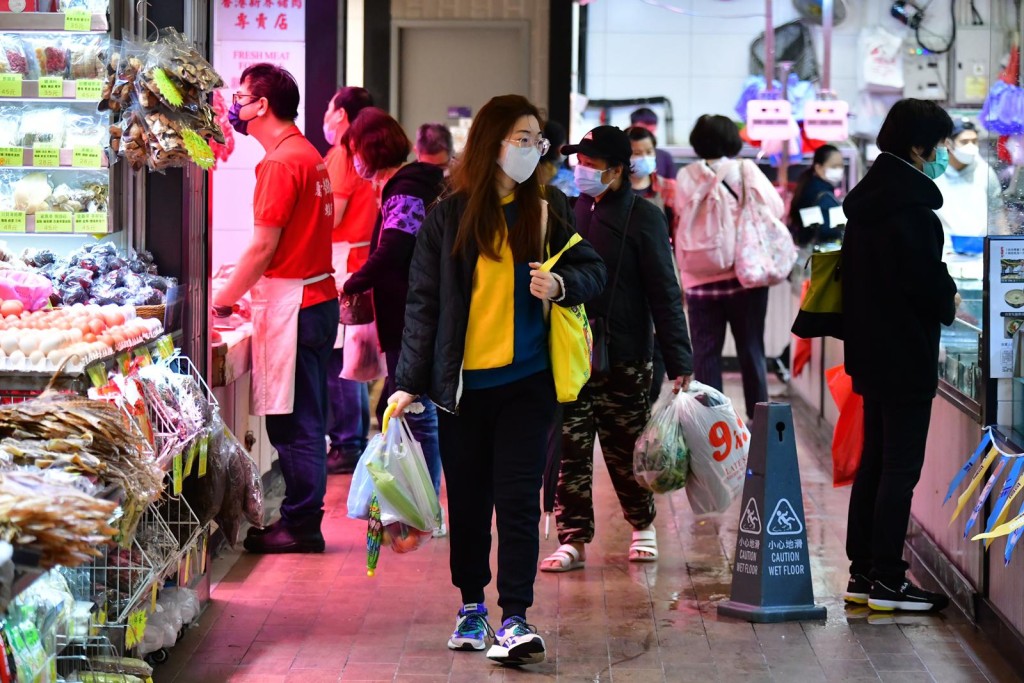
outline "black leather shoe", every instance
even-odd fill
[[[328,474],[350,474],[354,472],[358,459],[358,454],[354,457],[350,454],[338,448],[332,447],[329,452],[327,458],[327,468]]]
[[[325,541],[319,529],[310,529],[306,530],[289,527],[279,523],[264,530],[251,530],[244,542],[244,547],[248,552],[256,554],[314,553],[323,553],[325,549]]]

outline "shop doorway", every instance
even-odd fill
[[[392,26],[391,92],[390,96],[391,110],[412,137],[421,122],[446,122],[450,107],[468,107],[473,115],[493,96],[510,93],[529,94],[530,54],[529,23],[524,21],[395,21]]]

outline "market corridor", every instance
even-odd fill
[[[504,681],[571,681],[627,683],[872,681],[931,682],[1021,680],[953,606],[942,616],[879,616],[844,608],[840,596],[847,579],[843,542],[849,489],[832,489],[827,442],[795,411],[816,598],[828,608],[828,621],[757,626],[717,617],[714,603],[728,596],[738,514],[737,506],[721,517],[695,522],[683,492],[659,497],[658,533],[661,557],[655,566],[631,565],[625,561],[629,536],[603,465],[596,468],[597,538],[589,549],[586,569],[559,575],[539,574],[536,585],[536,602],[528,616],[547,641],[549,661],[519,670],[497,668],[480,653],[450,652],[444,647],[459,606],[458,594],[449,581],[447,540],[440,539],[407,556],[382,550],[376,578],[365,577],[365,523],[344,517],[349,476],[330,477],[325,528],[327,554],[316,556],[231,556],[218,562],[236,562],[214,588],[212,605],[155,673],[155,683],[322,683],[340,681],[398,681],[408,683]],[[553,535],[541,544],[541,557],[558,547]],[[495,605],[493,583],[487,593],[488,604]]]

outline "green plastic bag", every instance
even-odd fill
[[[422,450],[404,419],[386,416],[383,437],[383,446],[366,458],[365,467],[371,478],[380,503],[382,520],[385,525],[396,520],[421,531],[432,532],[441,525],[441,509],[428,472]]]

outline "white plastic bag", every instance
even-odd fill
[[[690,469],[686,490],[692,509],[698,514],[723,512],[742,493],[750,441],[750,432],[737,414],[730,399],[716,389],[695,381],[691,383],[689,390],[680,394],[677,398],[683,437],[690,451]]]
[[[366,382],[374,381],[385,376],[387,371],[384,356],[380,351],[375,323],[371,323],[364,325],[350,325],[345,327],[344,354],[344,364],[340,377],[347,380]]]
[[[384,447],[384,436],[378,433],[372,439],[356,464],[350,486],[347,502],[347,517],[354,519],[369,520],[369,508],[374,492],[373,482],[365,465],[368,459],[375,456],[376,452]]]
[[[381,509],[381,519],[385,526],[396,520],[424,532],[431,532],[440,527],[441,521],[440,505],[430,477],[422,450],[404,419],[393,418],[385,421],[386,425],[385,431],[380,437],[381,447],[374,449],[367,447],[365,469],[369,472]]]
[[[655,493],[666,493],[683,488],[686,484],[689,468],[689,451],[683,436],[679,409],[680,403],[686,399],[674,393],[672,383],[665,383],[653,408],[651,417],[635,444],[633,466],[634,477],[641,486]]]

